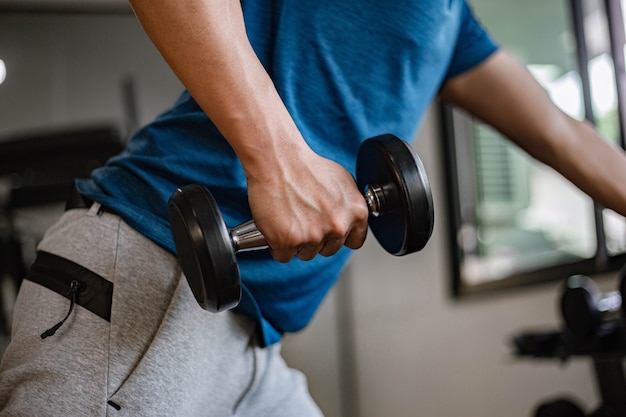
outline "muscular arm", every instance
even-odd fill
[[[546,93],[525,68],[500,50],[479,66],[447,82],[441,91],[441,97],[452,104],[460,107],[497,129],[532,156],[552,167],[600,204],[626,216],[626,156],[622,150],[608,143],[587,123],[570,118],[553,104]]]
[[[254,219],[271,246],[273,256],[280,261],[287,261],[297,254],[301,259],[310,259],[319,252],[324,255],[333,255],[343,244],[355,248],[362,244],[367,230],[367,208],[349,173],[338,165],[317,155],[308,147],[281,100],[270,78],[257,58],[247,38],[240,2],[236,0],[129,0],[144,29],[174,72],[196,101],[229,142],[241,161],[248,181],[250,205]]]

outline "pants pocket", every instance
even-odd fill
[[[113,283],[84,267],[59,256],[43,251],[39,251],[36,259],[29,271],[26,279],[41,285],[65,297],[95,314],[105,320],[110,322],[113,287]]]

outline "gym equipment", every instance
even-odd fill
[[[241,296],[240,274],[235,255],[239,252],[268,248],[267,242],[253,221],[248,221],[228,231],[215,200],[207,189],[199,184],[192,184],[177,189],[170,198],[168,204],[168,214],[180,264],[197,301],[204,310],[219,312],[233,308],[239,303]],[[421,250],[427,243],[432,233],[434,222],[434,214],[432,194],[423,164],[409,144],[394,135],[386,134],[366,140],[361,146],[357,158],[357,185],[362,192],[369,209],[369,226],[382,247],[391,254],[401,256]]]
[[[0,138],[0,178],[6,186],[7,195],[0,195],[0,203],[7,202],[11,208],[28,207],[66,200],[68,191],[76,178],[84,178],[89,176],[93,169],[103,165],[106,160],[123,150],[125,138],[122,129],[116,124],[97,125],[73,126],[54,128],[39,132],[35,131],[15,135],[5,138]],[[6,187],[2,187],[0,192],[4,192]]]
[[[602,293],[595,282],[587,276],[575,275],[568,278],[561,299],[561,311],[566,327],[578,342],[582,343],[595,337],[611,333],[621,326],[621,317],[622,295],[621,291],[613,291],[606,293]]]
[[[534,417],[585,417],[585,414],[580,406],[572,400],[565,398],[560,398],[555,400],[549,401],[539,405],[535,410]]]
[[[626,375],[623,362],[626,355],[626,313],[622,307],[622,299],[626,290],[626,266],[620,271],[620,290],[602,293],[592,279],[582,275],[574,275],[567,279],[560,300],[561,311],[565,324],[563,329],[538,332],[528,332],[515,335],[513,342],[517,355],[538,358],[550,358],[562,362],[571,356],[589,357],[592,362],[596,381],[601,400],[597,409],[587,416],[592,417],[616,417],[626,416]],[[545,407],[537,409],[536,417],[546,417],[554,415],[559,417],[580,416],[579,411],[562,401],[551,403],[544,403]]]
[[[617,404],[603,405],[596,410],[587,417],[621,417],[626,415],[626,404],[622,403]]]

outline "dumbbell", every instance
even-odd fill
[[[565,287],[561,297],[561,311],[566,327],[575,338],[577,342],[585,342],[596,336],[601,336],[609,333],[621,325],[623,283],[622,290],[602,293],[596,283],[589,277],[582,275],[573,275],[566,280]]]
[[[236,307],[241,299],[241,281],[236,256],[238,252],[266,249],[269,245],[252,220],[228,230],[215,200],[207,188],[199,184],[191,184],[176,189],[168,201],[168,215],[180,265],[198,303],[204,309],[215,313]],[[419,251],[426,245],[432,233],[434,222],[433,202],[430,185],[422,162],[408,143],[390,133],[365,140],[359,148],[356,167],[356,184],[362,192],[369,209],[369,227],[382,247],[391,254],[400,256]]]
[[[534,417],[585,417],[585,413],[581,407],[575,402],[567,398],[561,398],[553,400],[541,404],[537,407],[534,413]]]

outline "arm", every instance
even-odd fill
[[[194,0],[130,0],[132,7],[144,29],[171,68],[200,106],[229,142],[240,159],[248,181],[250,206],[257,225],[265,236],[276,259],[284,262],[296,255],[302,259],[312,259],[318,252],[326,256],[334,254],[343,245],[358,249],[362,244],[367,230],[367,207],[350,174],[340,166],[314,153],[305,142],[276,91],[272,81],[257,58],[247,38],[240,1]]]
[[[447,82],[441,90],[441,98],[460,107],[497,129],[532,156],[552,167],[600,204],[626,216],[626,157],[623,151],[604,140],[589,124],[570,118],[554,105],[546,93],[525,68],[501,50],[475,68]]]

